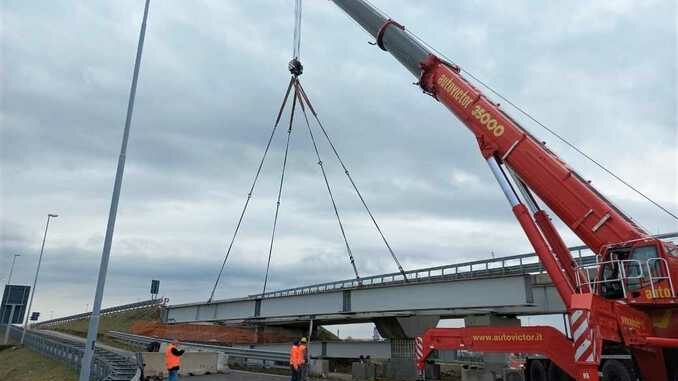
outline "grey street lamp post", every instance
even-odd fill
[[[31,312],[32,304],[34,296],[36,292],[36,287],[42,259],[48,230],[50,221],[50,219],[58,217],[58,214],[48,214],[46,226],[43,237],[40,254],[35,275],[29,303],[28,308],[25,319],[24,328],[22,332],[21,340],[21,344],[23,344]]]
[[[13,273],[13,271],[16,259],[19,256],[21,256],[21,254],[15,254],[13,255],[12,264],[10,268],[10,271],[7,282],[7,285],[10,285]]]
[[[14,316],[15,310],[16,305],[11,305],[11,309],[8,322],[6,326],[5,331],[3,343],[5,346],[8,342],[10,327],[11,327]],[[10,272],[8,278],[7,285],[11,285],[11,280],[16,259],[21,254],[13,254],[12,264],[10,268]]]
[[[89,323],[86,344],[82,358],[79,379],[81,381],[89,381],[92,361],[95,352],[100,312],[109,261],[112,242],[124,170],[127,146],[133,111],[140,65],[146,29],[150,0],[146,0],[139,38],[129,99],[122,142],[114,184],[113,192],[104,242],[94,301]]]

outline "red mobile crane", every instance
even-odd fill
[[[421,340],[422,352],[416,364],[421,370],[432,351],[442,349],[462,349],[479,352],[519,352],[540,354],[549,358],[528,363],[527,375],[534,381],[573,378],[580,381],[598,381],[600,372],[606,380],[631,381],[638,377],[647,381],[678,380],[678,302],[673,284],[678,282],[678,246],[652,237],[619,210],[557,156],[463,77],[460,67],[446,61],[421,43],[402,26],[362,0],[332,0],[376,39],[376,45],[391,54],[417,78],[423,91],[445,105],[474,134],[481,152],[507,199],[517,219],[564,302],[569,317],[570,337],[551,327],[480,327],[428,330]],[[595,268],[578,267],[546,212],[540,208],[533,193],[557,215],[599,258]]]

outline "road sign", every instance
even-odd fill
[[[0,306],[0,324],[21,324],[25,313],[29,295],[30,293],[30,286],[6,285],[4,291],[1,305]],[[12,320],[10,323],[10,315]]]
[[[40,313],[41,312],[32,312],[30,317],[30,321],[37,321],[39,319]]]
[[[152,280],[151,285],[151,294],[156,295],[157,295],[159,291],[159,287],[160,281],[158,280]]]

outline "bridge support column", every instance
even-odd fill
[[[410,317],[390,317],[375,319],[374,322],[380,335],[385,338],[388,338],[391,344],[391,357],[386,365],[384,376],[389,379],[394,379],[398,380],[405,379],[416,379],[417,375],[415,363],[415,348],[414,337],[423,335],[425,331],[431,328],[435,328],[440,320],[440,316],[414,316]]]
[[[516,316],[510,316],[491,314],[485,314],[483,315],[469,315],[464,318],[465,327],[486,326],[512,326],[520,326],[521,322]],[[484,371],[489,372],[493,375],[495,379],[503,376],[503,370],[506,366],[507,362],[507,354],[501,353],[483,353],[483,359],[485,364]]]
[[[411,317],[388,317],[375,319],[374,322],[379,333],[382,337],[391,339],[394,338],[403,338],[412,339],[417,336],[421,336],[427,330],[431,328],[435,328],[440,320],[440,316],[413,316]]]

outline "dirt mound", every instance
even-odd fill
[[[129,331],[134,334],[169,339],[175,338],[181,341],[222,344],[247,344],[280,343],[289,342],[304,335],[303,330],[299,330],[277,327],[242,327],[226,326],[207,324],[163,324],[158,322],[148,321],[139,321],[132,324]]]

